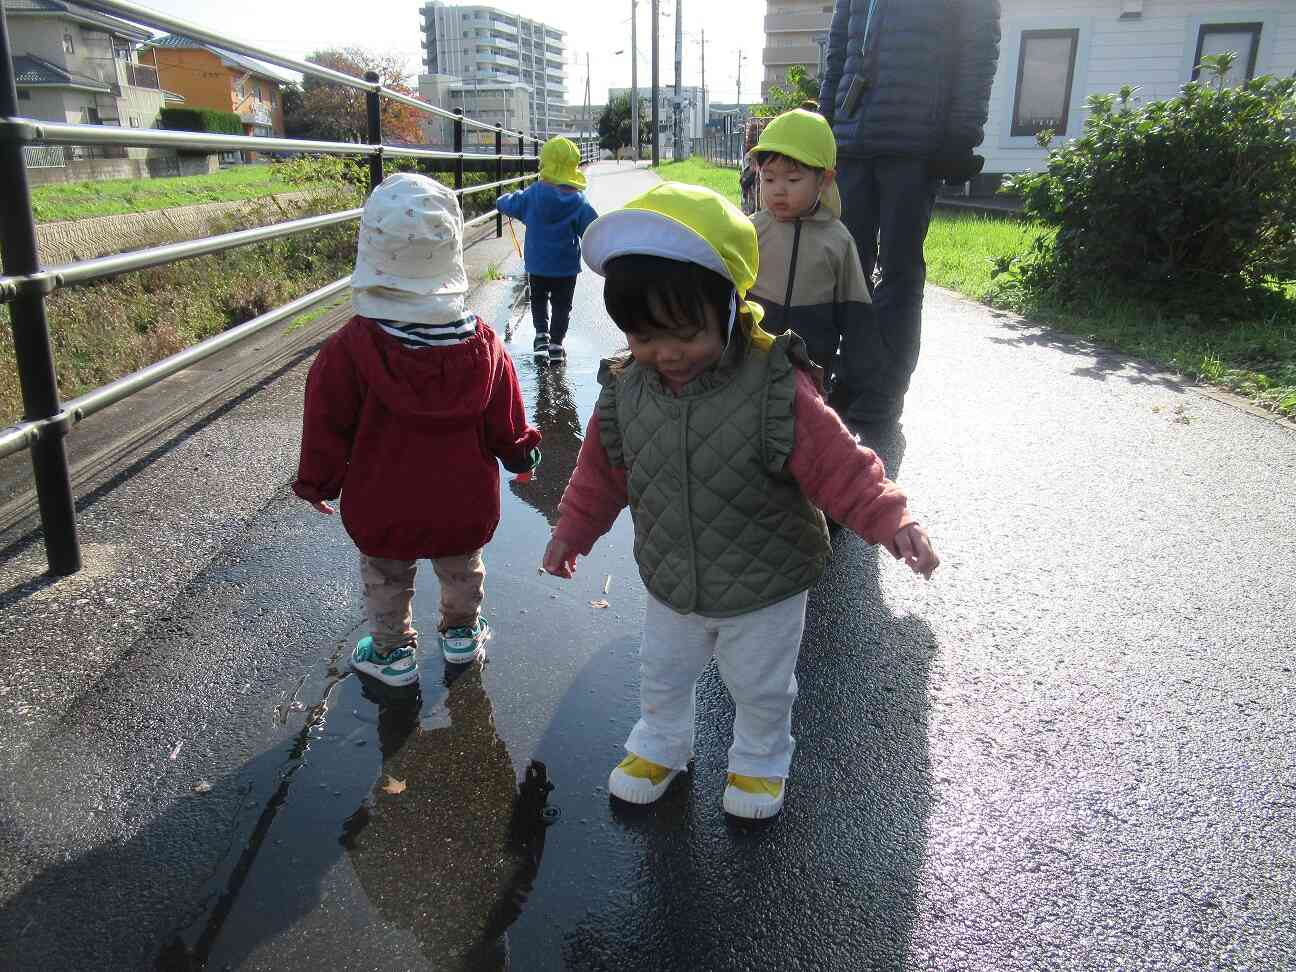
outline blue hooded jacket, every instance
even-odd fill
[[[578,276],[581,268],[580,240],[588,226],[597,218],[597,214],[587,201],[583,192],[574,189],[562,188],[543,181],[537,181],[524,190],[501,196],[496,204],[500,213],[521,220],[526,226],[524,259],[527,272],[541,276],[564,277]]]

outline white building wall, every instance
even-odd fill
[[[1122,0],[1003,0],[1001,55],[992,91],[985,140],[978,151],[986,157],[985,173],[1007,173],[1041,168],[1046,152],[1038,147],[1034,137],[1011,135],[1022,31],[1045,29],[1075,29],[1079,31],[1067,129],[1057,137],[1074,138],[1081,133],[1086,114],[1085,103],[1090,95],[1114,93],[1125,83],[1140,87],[1137,96],[1148,101],[1173,96],[1182,84],[1191,78],[1200,27],[1204,24],[1262,22],[1255,74],[1291,75],[1296,72],[1296,0],[1144,0],[1140,19],[1120,20]]]

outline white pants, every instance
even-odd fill
[[[720,619],[678,614],[652,596],[648,596],[641,650],[641,717],[626,742],[626,750],[668,768],[684,768],[693,753],[696,681],[714,653],[720,675],[736,703],[733,740],[729,753],[728,771],[742,775],[786,778],[795,746],[791,731],[791,711],[797,692],[795,669],[804,627],[808,593],[804,593],[738,617]]]

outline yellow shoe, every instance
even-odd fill
[[[673,779],[680,771],[654,763],[630,752],[612,771],[608,784],[610,794],[626,802],[637,804],[653,803],[663,795]]]
[[[777,777],[758,777],[729,773],[723,797],[723,809],[731,815],[748,819],[762,819],[772,817],[779,813],[783,805],[785,793],[785,780]]]

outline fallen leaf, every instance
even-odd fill
[[[590,601],[590,606],[597,609],[605,609],[609,607],[609,602],[605,599],[600,598],[595,600]]]
[[[384,792],[394,795],[400,794],[406,790],[406,785],[405,781],[397,780],[389,775],[385,783],[382,788]]]
[[[211,791],[213,787],[211,783],[204,780],[200,780],[193,784],[192,791],[198,794],[204,794]]]

